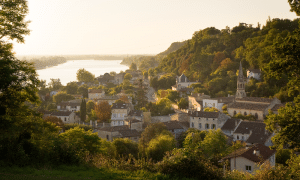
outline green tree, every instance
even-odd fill
[[[76,74],[78,75],[76,76],[78,81],[81,82],[94,82],[95,76],[96,75],[94,75],[88,71],[87,71],[83,68],[81,69],[79,69]]]
[[[21,0],[23,1],[1,1],[0,8],[1,6],[0,17],[0,21],[1,25],[0,30],[1,34],[0,36],[0,40],[5,37],[8,39],[15,40],[18,42],[24,43],[24,35],[29,35],[30,31],[31,30],[27,29],[29,21],[25,21],[25,16],[26,16],[28,12],[28,8],[27,1],[25,0]]]
[[[84,85],[79,86],[77,90],[77,94],[78,93],[83,95],[83,98],[88,98],[88,86],[86,84],[82,84]]]
[[[128,69],[136,71],[137,69],[137,65],[135,63],[131,63],[130,68]]]
[[[86,112],[88,113],[92,112],[90,111],[93,110],[95,108],[95,104],[94,101],[90,100],[89,100],[86,105]]]
[[[203,110],[206,112],[218,112],[219,110],[217,108],[213,107],[207,107]]]
[[[168,93],[166,97],[167,98],[173,102],[175,102],[180,99],[179,94],[177,91],[169,90],[168,89]]]
[[[67,84],[64,89],[65,89],[67,94],[77,94],[78,86],[76,82],[71,82],[67,83]]]
[[[175,147],[176,142],[174,136],[172,135],[160,135],[150,141],[148,146],[146,149],[146,153],[147,157],[153,159],[154,161],[158,161],[162,160],[166,152],[169,151],[173,150],[176,146]]]
[[[87,110],[87,105],[85,99],[82,99],[82,101],[80,105],[80,120],[83,122],[85,122],[86,118]]]
[[[148,99],[146,95],[146,92],[147,88],[143,86],[143,81],[144,80],[140,79],[139,78],[138,89],[136,92],[136,99],[137,101],[136,108],[139,109],[146,106],[146,103],[149,101],[147,101]]]
[[[60,79],[51,79],[53,78],[49,79],[52,81],[50,82],[49,83],[49,87],[51,91],[56,90],[58,90],[62,88],[63,86],[60,81]]]
[[[297,0],[288,0],[289,3],[291,8],[290,10],[291,12],[295,12],[298,17],[300,14],[300,2]]]
[[[126,73],[124,76],[124,80],[131,80],[132,79],[132,75],[130,73]]]
[[[179,102],[178,103],[178,108],[181,109],[188,109],[189,103],[187,99],[185,98],[181,98]]]
[[[130,153],[133,157],[138,158],[138,144],[127,138],[115,138],[112,143],[115,146],[117,155],[119,157],[123,157],[127,159],[130,157]]]
[[[53,97],[53,101],[57,104],[61,103],[63,101],[67,101],[75,99],[72,95],[67,94],[66,92],[61,91],[59,92],[55,95]]]
[[[54,116],[48,116],[50,117],[46,117],[44,120],[47,122],[49,122],[53,123],[58,127],[62,128],[62,130],[65,130],[63,121],[59,118]]]

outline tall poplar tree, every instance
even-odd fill
[[[82,122],[83,120],[83,123],[86,119],[86,103],[85,99],[82,99],[82,101],[80,107],[80,118]]]

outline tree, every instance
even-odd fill
[[[187,99],[183,98],[182,97],[178,103],[178,108],[181,109],[188,109],[189,103]]]
[[[126,158],[127,160],[130,156],[130,153],[133,157],[138,158],[138,144],[127,138],[115,138],[112,143],[115,146],[116,150],[117,156],[121,158],[122,157]]]
[[[206,112],[218,112],[219,110],[217,108],[213,107],[207,107],[203,110]]]
[[[124,80],[131,80],[132,79],[132,75],[130,73],[126,73],[124,76]]]
[[[84,85],[79,86],[77,90],[77,94],[78,93],[83,95],[83,98],[88,98],[88,86],[86,84],[82,84]]]
[[[69,94],[77,94],[78,86],[76,82],[69,82],[65,87],[66,93]]]
[[[60,81],[60,79],[51,79],[53,78],[49,79],[52,81],[50,82],[49,83],[49,87],[51,91],[56,90],[58,90],[62,88],[63,86]]]
[[[89,113],[92,111],[90,110],[94,110],[95,106],[95,105],[94,101],[90,100],[89,100],[86,105],[86,112]]]
[[[1,1],[0,8],[1,6],[0,17],[0,23],[1,25],[0,30],[1,34],[0,36],[0,40],[5,37],[9,39],[14,40],[16,39],[18,43],[19,42],[24,43],[24,35],[29,35],[30,31],[31,30],[27,29],[28,23],[31,21],[25,21],[25,16],[27,15],[28,11],[27,1],[26,0],[22,0],[20,1]]]
[[[67,94],[66,92],[61,91],[59,92],[55,95],[53,97],[53,101],[57,104],[61,103],[63,101],[67,101],[75,99],[72,95]]]
[[[79,69],[76,74],[78,75],[76,76],[78,81],[81,82],[94,82],[95,76],[96,75],[94,75],[88,71],[87,71],[83,68],[81,69]]]
[[[153,139],[157,137],[162,134],[165,135],[172,135],[171,132],[169,132],[164,124],[160,122],[161,123],[157,123],[149,124],[142,133],[141,136],[141,138],[139,140],[139,150],[142,155],[145,155],[145,151],[148,146],[149,142]]]
[[[136,108],[139,109],[143,107],[145,107],[145,106],[148,101],[147,101],[148,99],[146,95],[146,89],[143,85],[143,81],[144,80],[140,79],[139,78],[138,89],[136,92],[136,99],[137,101]]]
[[[298,17],[300,14],[300,2],[297,0],[288,0],[289,3],[291,8],[290,10],[291,12],[295,12]]]
[[[95,111],[98,118],[99,122],[108,122],[110,120],[111,116],[111,107],[107,101],[103,101],[101,102],[96,105],[95,106]]]
[[[65,129],[63,121],[59,118],[54,116],[48,116],[50,117],[46,117],[44,120],[47,122],[49,122],[53,123],[58,127],[62,128],[64,130]]]
[[[137,65],[135,63],[131,63],[130,68],[128,69],[135,71],[137,70]]]
[[[150,141],[148,146],[146,149],[146,153],[147,157],[153,159],[154,161],[158,161],[162,160],[166,152],[169,151],[173,150],[175,147],[175,143],[176,143],[175,139],[173,135],[162,135],[164,134],[160,135]]]
[[[87,106],[85,99],[82,99],[82,101],[80,105],[80,119],[83,123],[86,119],[87,109],[86,105]]]

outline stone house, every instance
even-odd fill
[[[124,126],[120,126],[104,127],[97,130],[98,134],[99,137],[108,141],[113,141],[114,138],[127,138],[132,140],[136,142],[138,142],[138,141],[140,137],[141,133],[134,129],[130,129],[128,125],[122,125]]]
[[[88,98],[91,99],[91,100],[100,98],[104,96],[105,94],[104,90],[100,89],[89,89],[88,92]]]
[[[95,98],[94,100],[97,104],[102,102],[107,101],[109,105],[111,105],[120,98],[117,96],[109,96],[103,95],[103,96],[99,98]]]
[[[255,144],[254,146],[242,148],[230,154],[222,159],[221,162],[224,161],[228,160],[230,165],[230,170],[238,170],[242,172],[248,172],[254,174],[256,170],[257,170],[261,167],[260,166],[267,162],[269,162],[271,166],[271,167],[275,167],[275,156],[276,150],[272,150],[268,147],[262,144]]]
[[[240,113],[243,115],[248,115],[250,114],[255,116],[257,120],[259,120],[263,121],[266,115],[268,115],[268,110],[273,108],[276,104],[281,104],[280,100],[279,100],[276,98],[271,99],[267,98],[253,97],[244,97],[242,98],[236,98],[234,102],[228,105],[227,110],[229,115],[232,116],[237,115],[235,114]]]
[[[250,78],[254,78],[255,79],[260,80],[261,72],[261,70],[259,69],[248,69],[247,72],[247,79],[250,80]]]
[[[76,117],[75,112],[67,111],[59,111],[55,112],[51,112],[50,116],[54,116],[59,118],[64,122],[62,123],[68,124],[73,123],[77,123],[76,121]]]
[[[186,129],[179,123],[181,122],[175,121],[167,121],[169,122],[164,122],[164,123],[169,131],[174,135],[175,139],[177,139],[180,135],[181,133],[186,131]]]
[[[202,111],[203,109],[203,99],[210,99],[210,96],[208,95],[203,94],[205,93],[192,93],[190,94],[192,95],[188,96],[189,106],[189,110],[191,110]]]
[[[120,74],[116,74],[114,77],[114,80],[116,84],[121,84],[123,82],[125,73],[118,73]]]
[[[196,83],[198,82],[190,82],[187,77],[183,74],[182,75],[176,78],[176,83],[173,87],[172,85],[172,90],[178,91],[182,89],[186,88],[192,84]]]
[[[266,125],[262,122],[256,122],[243,120],[243,121],[240,122],[234,131],[232,135],[233,135],[234,141],[241,140],[239,141],[243,141],[247,143],[247,145],[252,145],[258,143],[263,144],[267,146],[269,146],[273,145],[271,140],[270,140],[273,135],[273,134],[269,132],[265,129]]]
[[[221,128],[224,124],[230,117],[220,112],[210,112],[197,111],[193,112],[189,112],[190,120],[190,128],[194,128],[198,129],[202,131],[203,130],[216,129]]]
[[[130,129],[134,129],[140,132],[143,131],[143,124],[145,124],[141,121],[137,119],[131,118],[127,119],[124,120],[124,125],[128,125]]]
[[[79,102],[73,102],[67,101],[69,102],[62,102],[57,105],[57,110],[62,111],[72,111],[72,112],[76,111],[80,111],[80,107],[81,103]]]
[[[125,119],[136,119],[140,121],[143,121],[143,111],[139,110],[132,110],[127,114],[129,115],[125,116]]]
[[[282,107],[285,107],[285,104],[276,104],[271,110],[274,114],[278,114],[278,110]]]
[[[124,125],[124,120],[127,115],[128,117],[128,115],[132,108],[132,105],[128,103],[113,103],[111,110],[111,126],[120,126]]]

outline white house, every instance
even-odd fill
[[[127,103],[113,103],[113,105],[111,109],[111,126],[123,126],[124,124],[124,120],[127,115],[128,117],[128,115],[132,108],[131,109],[131,104]]]
[[[259,69],[250,69],[248,70],[247,71],[247,79],[253,78],[259,80],[260,80],[261,72],[261,70]]]
[[[63,122],[63,123],[67,124],[72,123],[77,123],[76,120],[75,112],[67,111],[59,111],[57,112],[52,112],[50,116],[54,116],[60,118]]]
[[[216,129],[221,128],[224,124],[230,117],[220,112],[210,112],[197,111],[193,112],[189,112],[190,120],[190,128],[194,128],[198,129],[202,131],[203,130]]]
[[[173,87],[172,85],[172,90],[178,91],[178,90],[186,88],[192,84],[196,83],[198,82],[190,82],[187,77],[183,74],[182,75],[176,78],[176,83]]]

